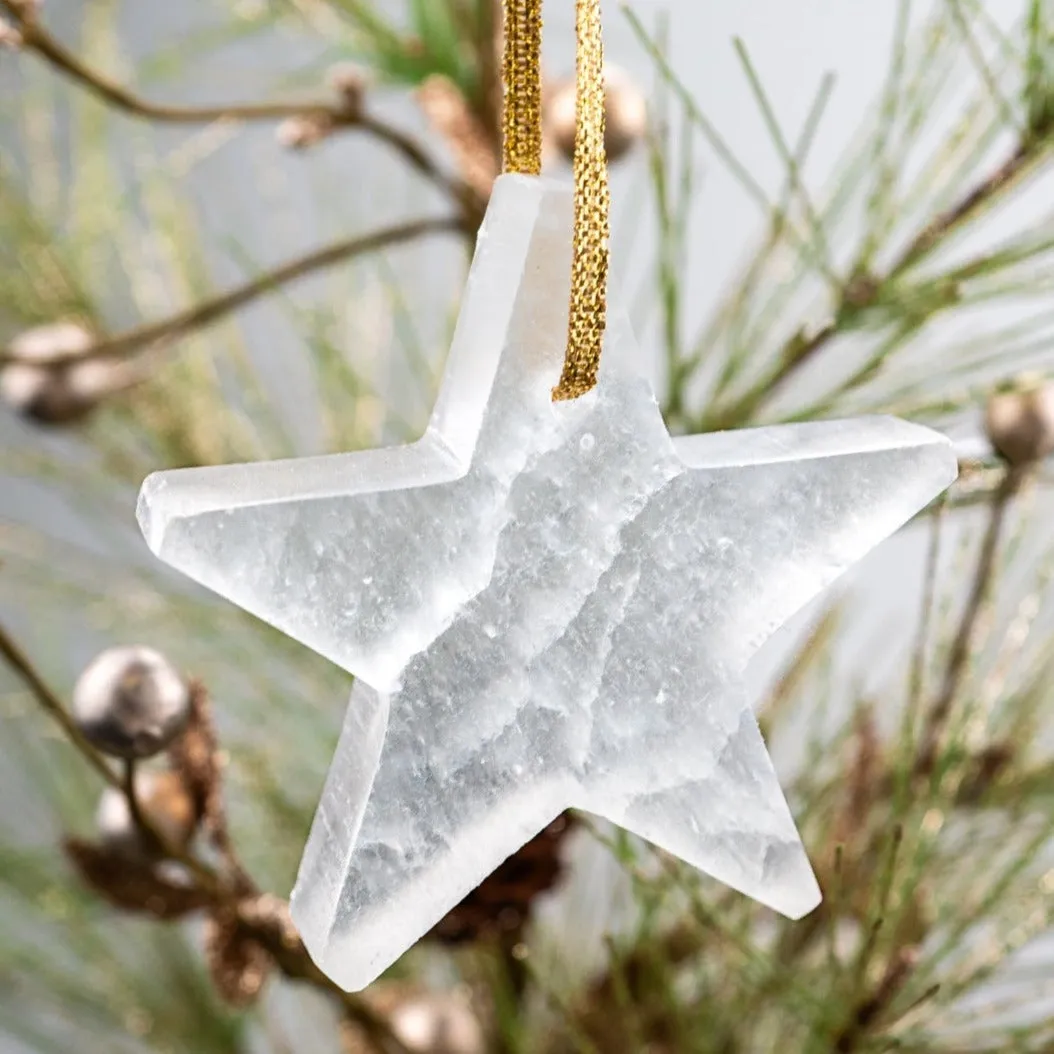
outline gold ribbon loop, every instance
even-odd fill
[[[574,399],[596,386],[606,322],[606,298],[609,264],[609,222],[610,202],[604,141],[605,123],[602,38],[600,0],[576,0],[576,140],[574,164],[574,229],[568,338],[562,374],[552,394],[554,400]],[[504,51],[503,172],[539,175],[542,149],[541,82],[541,0],[504,0]]]
[[[576,0],[576,139],[574,163],[574,229],[568,341],[561,378],[553,393],[554,400],[576,398],[596,386],[606,323],[606,298],[609,267],[610,203],[605,146],[605,103],[600,0]]]

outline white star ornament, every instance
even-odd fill
[[[671,438],[639,367],[643,359],[622,314],[611,310],[597,389],[573,401],[553,402],[567,334],[572,217],[570,188],[527,176],[499,178],[479,237],[441,392],[425,436],[407,446],[268,463],[155,473],[144,482],[137,515],[150,547],[162,560],[349,670],[357,679],[293,894],[293,915],[318,965],[347,990],[366,986],[499,864],[569,806],[603,816],[787,916],[799,917],[819,903],[819,890],[741,683],[749,657],[778,626],[944,489],[957,474],[951,444],[930,430],[894,419],[876,417]]]

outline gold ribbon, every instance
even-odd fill
[[[606,297],[609,263],[609,223],[610,201],[604,140],[605,118],[600,0],[576,0],[576,140],[574,164],[574,228],[568,339],[561,377],[552,394],[554,400],[576,398],[596,386],[606,321]],[[541,0],[504,0],[504,59],[503,171],[537,175],[541,167]]]
[[[541,86],[541,60],[542,0],[504,0],[504,49],[502,70],[504,98],[503,117],[503,172],[538,175],[541,169],[542,147]]]

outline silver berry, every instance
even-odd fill
[[[72,708],[74,718],[86,738],[102,752],[123,758],[143,758],[156,754],[172,741],[185,727],[190,711],[190,690],[186,682],[169,660],[156,650],[143,646],[120,646],[101,652],[81,674],[74,689]]]
[[[12,340],[8,349],[12,360],[0,366],[0,398],[13,409],[27,417],[49,424],[68,423],[82,418],[107,396],[130,386],[139,376],[131,365],[111,358],[86,356],[96,341],[91,332],[77,322],[58,322],[26,330]]]

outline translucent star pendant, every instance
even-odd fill
[[[358,678],[292,896],[293,915],[318,965],[347,990],[366,986],[508,856],[570,806],[603,816],[785,915],[797,918],[818,904],[820,892],[741,684],[747,661],[774,629],[945,488],[957,474],[950,443],[927,429],[885,417],[670,438],[649,385],[636,372],[641,358],[622,315],[611,314],[598,388],[575,401],[553,403],[567,332],[572,220],[571,190],[543,180],[507,175],[498,181],[479,239],[441,393],[425,436],[408,446],[290,461],[163,472],[146,479],[138,519],[154,553],[187,575],[331,659]]]

